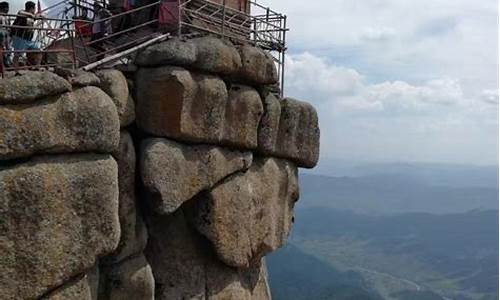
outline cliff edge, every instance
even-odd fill
[[[212,37],[201,37],[187,40],[172,39],[149,47],[137,55],[133,67],[123,72],[113,69],[103,69],[92,73],[70,70],[51,72],[27,72],[0,81],[0,299],[258,299],[271,299],[264,256],[284,245],[293,222],[293,207],[299,196],[298,167],[312,168],[317,164],[319,155],[319,129],[316,111],[310,104],[289,98],[281,99],[271,92],[278,79],[273,59],[260,49],[247,45],[237,45]]]

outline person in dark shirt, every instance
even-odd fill
[[[14,50],[18,51],[27,50],[41,50],[37,44],[33,39],[35,31],[35,21],[38,16],[35,13],[36,5],[33,1],[29,1],[25,3],[25,9],[18,12],[18,13],[12,27],[11,32],[12,41]],[[42,57],[41,54],[35,54],[31,57],[34,57],[33,62],[34,65],[39,65]],[[14,53],[14,66],[18,66],[19,52]]]

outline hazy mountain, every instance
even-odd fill
[[[342,272],[336,269],[327,263],[311,255],[305,253],[290,243],[278,252],[270,254],[268,258],[268,265],[271,289],[274,300],[286,300],[290,299],[301,300],[315,299],[320,300],[334,299],[341,300],[379,300],[383,299],[375,291],[368,288],[361,274],[351,271]]]
[[[340,177],[361,177],[374,175],[379,177],[389,175],[408,178],[427,185],[438,186],[463,187],[487,187],[498,188],[498,182],[499,174],[497,165],[487,166],[478,166],[451,164],[425,163],[361,163],[346,161],[327,161],[321,163],[318,167],[314,169],[315,174],[324,174],[325,176]]]
[[[498,188],[488,187],[453,186],[438,186],[430,185],[418,178],[414,178],[410,175],[397,175],[391,174],[369,175],[361,177],[332,177],[304,174],[300,177],[301,191],[301,198],[297,208],[318,207],[329,207],[342,210],[347,210],[370,214],[389,214],[415,212],[425,212],[437,214],[458,213],[476,209],[486,210],[491,209],[498,209]]]
[[[334,177],[311,175],[303,175],[301,179],[301,198],[296,208],[295,223],[288,246],[272,255],[268,259],[271,286],[275,299],[334,299],[443,300],[498,300],[498,188],[491,182],[496,175],[487,168],[471,175],[478,179],[467,184],[467,177],[435,174],[428,177],[413,172],[373,174],[367,174],[357,177]],[[428,178],[436,176],[447,184],[430,184]],[[460,172],[466,173],[467,168],[459,168]],[[484,184],[476,184],[484,179]],[[470,170],[479,170],[474,166]]]

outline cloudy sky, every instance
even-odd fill
[[[343,160],[363,162],[431,162],[473,164],[498,164],[498,8],[496,0],[473,1],[469,0],[319,0],[309,1],[287,0],[261,0],[261,2],[287,14],[290,27],[286,80],[286,95],[315,103],[318,110],[322,132],[321,163],[326,165],[333,160]]]

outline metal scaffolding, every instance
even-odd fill
[[[147,1],[145,5],[121,11],[115,11],[107,18],[101,18],[98,22],[108,22],[114,29],[105,35],[96,39],[92,34],[92,27],[96,24],[94,6],[96,2],[105,7],[109,6],[109,0],[64,0],[37,12],[45,17],[37,18],[34,26],[30,30],[34,32],[33,39],[40,49],[31,51],[44,56],[42,66],[48,67],[57,66],[67,66],[89,70],[117,60],[127,62],[135,52],[153,43],[167,39],[174,35],[184,36],[200,33],[211,33],[231,40],[236,43],[249,43],[270,53],[277,66],[280,83],[280,91],[283,92],[284,84],[287,21],[286,16],[261,5],[254,0],[249,1],[250,13],[225,6],[226,0],[219,1],[220,3],[204,0],[171,0]],[[10,55],[20,55],[23,51],[25,56],[30,52],[10,49],[2,49],[2,72],[30,67],[29,63],[25,66],[5,66],[4,58]],[[7,25],[7,30],[12,30],[15,26]],[[7,17],[13,20],[14,14]]]

